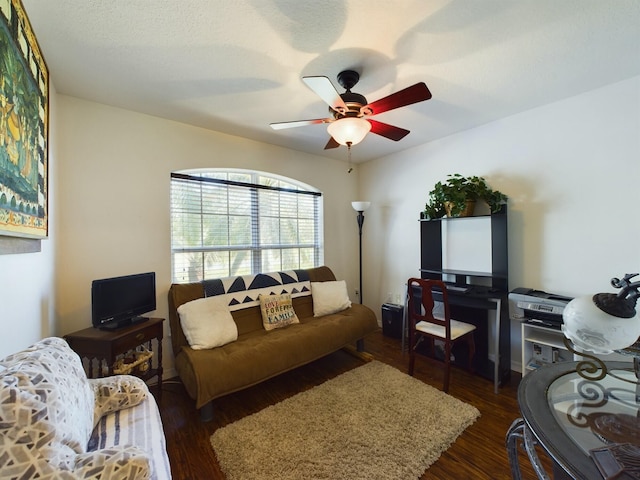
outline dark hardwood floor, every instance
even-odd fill
[[[363,364],[362,360],[344,351],[339,351],[298,369],[281,375],[259,385],[216,400],[214,421],[201,423],[193,402],[177,379],[165,381],[159,403],[167,441],[167,448],[174,479],[224,479],[209,440],[215,430],[233,422]],[[457,440],[421,478],[426,479],[490,479],[494,480],[511,478],[505,445],[505,434],[512,421],[519,416],[517,401],[517,386],[520,376],[515,372],[509,384],[501,387],[499,395],[493,394],[493,382],[453,367],[449,394],[475,406],[481,411],[481,417],[460,436]],[[408,364],[408,354],[401,355],[400,340],[384,337],[381,331],[372,334],[365,339],[366,350],[378,360],[406,372]],[[437,388],[442,389],[441,363],[419,356],[416,360],[415,377]],[[524,479],[532,479],[536,477],[525,456],[521,463]],[[550,471],[548,460],[543,460],[546,469]]]

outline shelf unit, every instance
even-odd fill
[[[556,329],[530,323],[524,321],[521,323],[522,345],[522,374],[523,376],[541,366],[547,364],[573,360],[573,355],[567,349],[563,341],[564,336],[561,330]]]
[[[474,279],[487,279],[491,290],[507,292],[508,288],[508,253],[507,220],[507,208],[504,204],[500,211],[490,215],[433,219],[420,219],[421,239],[421,263],[420,267],[421,277],[430,279],[447,280],[446,276],[454,276],[456,285],[463,286],[471,284]],[[443,267],[445,250],[446,246],[443,247],[443,224],[458,224],[477,220],[481,218],[487,219],[488,223],[490,242],[489,251],[479,253],[491,259],[485,263],[492,265],[490,270],[483,271],[462,269],[454,269]]]

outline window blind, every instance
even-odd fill
[[[309,268],[320,265],[323,260],[321,194],[295,182],[269,176],[261,172],[243,171],[215,171],[194,173],[171,173],[171,228],[172,274],[174,283],[194,282],[207,279],[274,271]]]

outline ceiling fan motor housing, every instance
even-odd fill
[[[337,76],[338,83],[347,91],[339,95],[347,106],[348,110],[345,112],[340,112],[333,109],[329,108],[330,113],[337,119],[347,117],[352,117],[361,116],[364,114],[370,114],[370,112],[361,112],[362,107],[368,104],[367,100],[363,95],[356,93],[350,91],[358,82],[360,77],[359,73],[353,70],[346,70],[341,72]]]
[[[357,93],[350,92],[346,92],[339,95],[347,106],[348,110],[345,112],[339,112],[329,107],[329,111],[336,119],[345,117],[350,116],[357,116],[361,115],[361,108],[368,103],[366,98],[362,95]]]

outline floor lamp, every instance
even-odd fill
[[[362,228],[364,221],[364,211],[370,207],[371,203],[366,201],[353,201],[352,204],[353,209],[358,212],[357,219],[358,226],[359,230],[359,298],[361,305],[363,302],[362,279]]]

